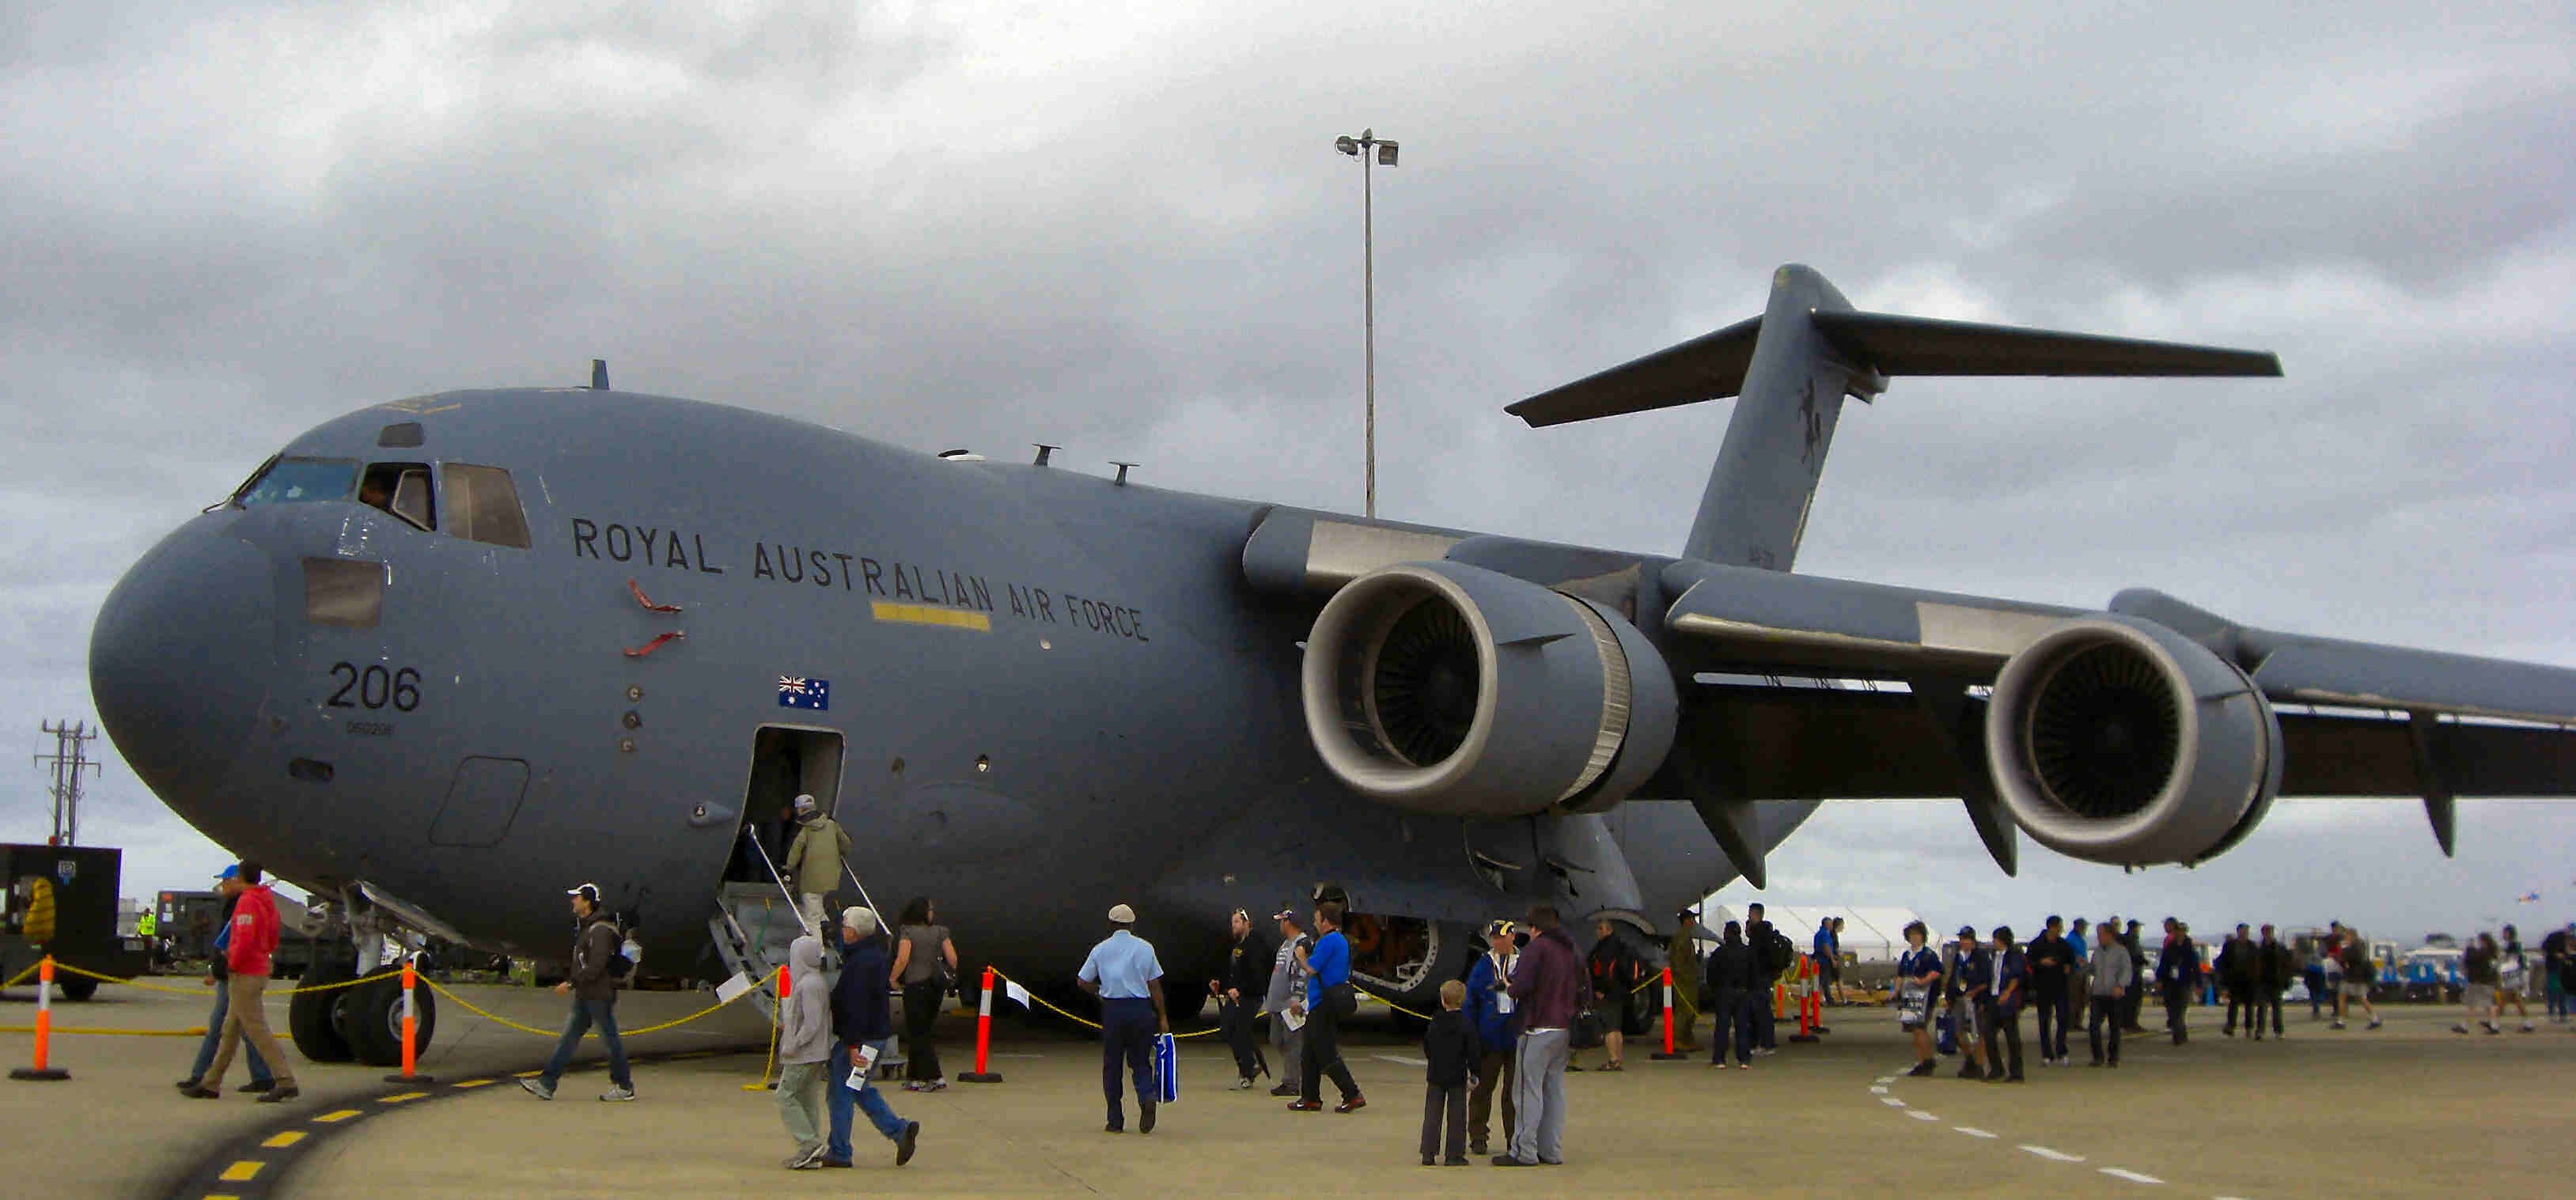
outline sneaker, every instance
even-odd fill
[[[552,1100],[555,1096],[555,1088],[534,1077],[518,1079],[518,1084],[527,1092],[542,1100]]]
[[[819,1168],[822,1160],[825,1156],[827,1147],[819,1143],[790,1156],[784,1163],[788,1170],[810,1170]]]
[[[1346,1114],[1357,1111],[1365,1106],[1367,1102],[1363,1095],[1355,1094],[1345,1099],[1335,1106],[1334,1112]]]
[[[924,1090],[924,1085],[921,1081],[907,1080],[902,1085],[902,1090],[908,1092],[918,1092]]]
[[[636,1092],[630,1087],[614,1087],[609,1091],[600,1095],[599,1100],[605,1102],[630,1102],[636,1099]]]
[[[2330,1029],[2339,1031],[2346,1029],[2346,1025],[2344,1021],[2340,1020],[2335,1020],[2330,1025]]]
[[[1955,1074],[1956,1078],[1967,1079],[1979,1079],[1983,1078],[1983,1072],[1972,1064],[1964,1064]]]
[[[2367,1030],[2377,1030],[2381,1028],[2383,1023],[2381,1019],[2375,1017],[2371,1019],[2366,1027]]]
[[[1150,1101],[1140,1102],[1141,1117],[1139,1128],[1141,1134],[1152,1134],[1156,1124],[1158,1105]]]
[[[896,1155],[896,1166],[906,1165],[914,1155],[922,1125],[917,1121],[907,1122],[903,1132],[897,1140]],[[1149,1132],[1152,1122],[1152,1107],[1148,1106],[1145,1111],[1144,1125]],[[1110,1132],[1118,1132],[1117,1127],[1112,1126]]]
[[[847,1159],[831,1157],[827,1156],[820,1161],[819,1166],[824,1168],[847,1169],[852,1167],[851,1161]]]
[[[2489,1035],[2500,1035],[2502,1030],[2494,1024],[2488,1023],[2482,1023],[2482,1027],[2484,1032]]]
[[[1298,1088],[1285,1084],[1280,1084],[1270,1089],[1269,1094],[1275,1097],[1295,1097],[1298,1093]]]
[[[2468,1030],[2464,1023],[2455,1023],[2451,1028],[2452,1033],[2464,1035],[2467,1034]]]
[[[935,1092],[944,1090],[948,1087],[948,1083],[943,1077],[924,1082],[919,1090],[923,1092]]]
[[[1420,1165],[1424,1167],[1433,1167],[1438,1165],[1438,1161],[1434,1155],[1422,1155],[1420,1159]]]
[[[1937,1060],[1927,1059],[1920,1062],[1911,1070],[1907,1074],[1912,1077],[1921,1077],[1933,1075],[1937,1068]]]
[[[268,1093],[276,1087],[275,1081],[271,1079],[254,1081],[238,1086],[234,1089],[236,1094]]]
[[[272,1090],[258,1096],[257,1103],[284,1103],[297,1099],[301,1092],[292,1084],[274,1086]]]
[[[176,1082],[175,1087],[181,1092],[189,1092],[198,1088],[200,1080],[196,1078],[190,1078]]]
[[[1441,1165],[1453,1167],[1473,1165],[1468,1157],[1452,1156],[1443,1159]]]
[[[1520,1160],[1510,1155],[1496,1155],[1490,1161],[1492,1165],[1498,1167],[1531,1167],[1537,1164]]]
[[[1321,1112],[1323,1107],[1320,1101],[1310,1101],[1299,1099],[1290,1103],[1287,1107],[1289,1111],[1300,1112]]]
[[[2531,1033],[2535,1032],[2535,1026],[2531,1023],[2526,1021],[2519,1026],[2519,1032],[2526,1033]]]
[[[1254,1079],[1249,1076],[1243,1076],[1233,1085],[1232,1090],[1250,1090],[1254,1085]]]

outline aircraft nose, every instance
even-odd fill
[[[201,519],[155,545],[116,585],[97,616],[90,649],[91,686],[99,718],[127,762],[157,795],[203,828],[202,800],[223,786],[255,727],[275,654],[275,586],[264,555]]]

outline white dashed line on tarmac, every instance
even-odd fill
[[[2159,1178],[2119,1168],[2106,1167],[2100,1169],[2100,1173],[2142,1184],[2160,1185],[2164,1182]]]
[[[1976,1138],[1987,1139],[1993,1139],[1997,1137],[1995,1133],[1971,1127],[1960,1126],[1952,1128],[1957,1132]]]
[[[1901,1099],[1890,1096],[1880,1097],[1881,1103],[1892,1107],[1901,1108],[1907,1107],[1906,1102]]]
[[[1896,1081],[1898,1076],[1891,1075],[1877,1078],[1874,1082],[1881,1085],[1891,1084]]]
[[[2025,1152],[2050,1161],[2076,1163],[2084,1161],[2083,1156],[2067,1154],[2047,1147],[2030,1144],[2022,1144],[2018,1148]]]
[[[1905,1113],[1910,1118],[1927,1121],[1938,1121],[1937,1116],[1921,1110],[1910,1110]]]
[[[1426,1059],[1387,1054],[1376,1054],[1371,1056],[1379,1060],[1412,1066],[1428,1066]]]
[[[1884,1096],[1890,1094],[1890,1090],[1887,1086],[1873,1085],[1869,1090],[1872,1094]]]

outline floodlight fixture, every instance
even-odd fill
[[[1391,141],[1379,141],[1377,145],[1377,159],[1378,165],[1395,166],[1397,162],[1398,143]]]
[[[1335,138],[1335,144],[1337,150],[1345,155],[1356,156],[1360,153],[1359,143],[1353,138],[1346,135]]]

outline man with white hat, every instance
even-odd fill
[[[1124,1132],[1121,1058],[1133,1073],[1141,1111],[1140,1132],[1150,1134],[1156,1126],[1157,1095],[1153,1045],[1154,1034],[1170,1032],[1160,980],[1163,973],[1152,945],[1131,933],[1137,916],[1129,905],[1120,902],[1107,913],[1113,932],[1092,948],[1076,979],[1084,991],[1100,998],[1102,1011],[1103,1083],[1107,1107],[1106,1133]]]
[[[802,793],[794,798],[791,812],[798,829],[781,865],[785,883],[797,894],[799,911],[806,929],[819,935],[823,930],[824,896],[836,887],[843,871],[843,862],[852,845],[849,835],[820,809],[814,796]]]
[[[877,1132],[895,1144],[897,1167],[909,1162],[915,1151],[922,1124],[897,1117],[873,1080],[875,1062],[884,1056],[892,1032],[890,961],[874,910],[855,906],[842,910],[838,938],[844,952],[843,968],[830,996],[837,1053],[832,1061],[832,1083],[828,1090],[828,1130],[824,1153],[814,1165],[827,1168],[851,1167],[854,1108],[864,1111]],[[847,1084],[853,1077],[864,1085],[858,1089]]]
[[[518,1080],[523,1089],[543,1100],[553,1100],[558,1082],[584,1035],[595,1027],[608,1055],[611,1089],[598,1098],[607,1102],[629,1102],[636,1098],[614,1012],[619,978],[614,962],[622,956],[623,939],[595,884],[585,883],[567,891],[578,928],[569,976],[553,990],[572,996],[572,1006],[558,1044],[539,1077]]]

